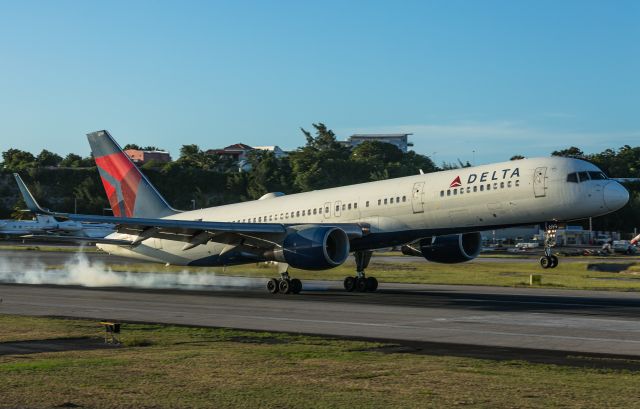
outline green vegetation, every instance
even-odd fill
[[[466,263],[447,265],[418,260],[402,262],[387,262],[377,260],[374,256],[366,273],[373,276],[383,283],[401,283],[522,287],[530,287],[529,278],[531,274],[542,274],[542,285],[536,287],[547,288],[629,291],[640,291],[640,264],[628,259],[609,260],[606,264],[597,259],[562,260],[558,268],[545,270],[541,269],[536,258],[526,262],[512,262],[507,260],[499,262],[476,260]],[[143,263],[131,263],[126,265],[118,264],[107,264],[106,268],[116,272],[144,272],[167,273],[187,272],[198,273],[206,272],[219,275],[270,278],[279,276],[274,265],[264,263],[225,267],[200,267],[166,266],[161,264]],[[355,265],[354,260],[348,260],[344,265],[333,269],[322,271],[309,271],[290,268],[290,275],[303,280],[342,280],[345,276],[354,275]],[[613,271],[590,271],[587,266],[601,264],[613,267]],[[53,269],[64,269],[61,265],[48,266]]]
[[[307,143],[284,158],[276,158],[271,152],[255,151],[248,156],[253,170],[246,172],[238,172],[238,167],[228,158],[208,153],[195,144],[182,145],[178,159],[167,164],[159,165],[152,162],[143,166],[143,171],[174,207],[190,210],[193,200],[198,208],[256,199],[268,192],[293,193],[417,174],[419,170],[428,172],[470,165],[466,163],[435,165],[430,158],[413,152],[403,153],[393,145],[377,142],[366,142],[350,150],[337,142],[334,133],[323,124],[313,124],[313,131],[301,130]],[[2,153],[3,164],[0,168],[0,217],[8,217],[16,207],[23,208],[11,172],[19,172],[38,200],[46,207],[65,212],[73,211],[75,203],[79,213],[101,214],[108,205],[92,156],[84,158],[72,153],[63,158],[45,149],[37,155],[16,149],[10,149]],[[624,146],[617,150],[608,149],[603,152],[589,155],[575,147],[553,152],[552,155],[580,158],[595,163],[612,177],[640,177],[640,147]],[[628,183],[631,194],[630,204],[613,216],[606,216],[594,219],[594,230],[619,230],[629,233],[640,224],[640,183]],[[522,155],[514,155],[511,160],[521,159]],[[125,147],[138,148],[134,143]]]
[[[219,329],[150,325],[123,324],[123,348],[0,356],[0,407],[57,407],[77,405],[84,407],[158,407],[224,408],[241,407],[281,408],[303,407],[307,408],[470,407],[570,408],[637,407],[637,388],[640,374],[627,371],[586,369],[512,361],[498,361],[464,358],[375,352],[384,344],[307,336]],[[96,337],[101,335],[97,322],[21,317],[0,315],[0,341],[46,339],[83,335]],[[147,346],[137,347],[142,339]]]

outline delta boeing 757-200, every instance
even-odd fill
[[[269,280],[266,287],[270,292],[297,293],[303,288],[301,282],[287,274],[288,266],[309,270],[320,270],[340,266],[353,251],[356,259],[356,276],[344,278],[344,288],[349,291],[375,291],[379,282],[373,277],[364,275],[374,249],[402,245],[409,253],[420,255],[432,262],[455,263],[473,260],[481,251],[481,237],[478,231],[539,223],[555,223],[603,215],[618,210],[628,202],[629,194],[621,184],[610,179],[596,166],[581,160],[559,157],[525,159],[288,195],[269,193],[258,200],[184,212],[173,209],[121,149],[106,130],[87,134],[114,217],[55,213],[79,221],[116,223],[116,230],[99,247],[107,253],[167,264],[198,266],[219,266],[268,261],[278,262],[281,278]],[[556,267],[558,260],[548,244],[540,264],[546,268]]]

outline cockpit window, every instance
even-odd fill
[[[567,178],[567,182],[578,183],[577,173],[573,172],[575,173],[572,173],[568,174]]]
[[[606,175],[605,174],[601,172],[591,171],[592,172],[588,172],[591,179],[592,180],[603,180],[607,179]]]
[[[579,180],[581,182],[589,181],[589,177],[588,172],[584,171],[586,172],[578,172]]]

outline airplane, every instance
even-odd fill
[[[469,261],[478,256],[481,249],[480,231],[526,225],[547,223],[549,240],[545,241],[545,255],[539,260],[542,267],[553,268],[559,264],[551,249],[557,223],[603,215],[621,209],[629,199],[628,191],[619,183],[608,178],[599,168],[583,160],[559,157],[525,159],[398,178],[288,195],[275,192],[266,194],[257,200],[190,211],[178,211],[171,206],[132,162],[105,129],[87,135],[114,216],[57,214],[72,220],[116,223],[116,231],[97,247],[111,254],[168,264],[196,266],[221,266],[268,261],[277,262],[280,278],[268,280],[267,288],[270,293],[299,293],[302,287],[300,280],[289,277],[288,266],[308,270],[329,269],[343,264],[352,251],[356,257],[356,275],[344,278],[344,288],[348,291],[376,291],[379,281],[365,274],[374,249],[400,245],[432,262],[457,263]]]
[[[115,225],[111,223],[88,223],[70,220],[58,220],[46,210],[41,208],[19,175],[20,174],[14,173],[14,177],[23,198],[29,211],[35,215],[34,220],[4,220],[0,221],[0,235],[4,235],[8,237],[32,240],[36,240],[42,238],[48,241],[54,240],[59,241],[87,241],[96,242],[114,232]]]

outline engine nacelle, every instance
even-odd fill
[[[288,263],[292,267],[308,270],[319,270],[337,267],[345,262],[348,257],[350,249],[349,239],[346,233],[340,228],[328,226],[315,226],[311,227],[297,226],[295,230],[291,231],[284,239],[281,247],[275,249],[267,254],[267,258],[276,261]]]
[[[477,232],[469,233],[440,236],[422,239],[415,243],[403,246],[402,251],[404,255],[422,256],[427,260],[440,263],[459,263],[469,261],[477,257],[481,251],[482,245],[481,233]]]

